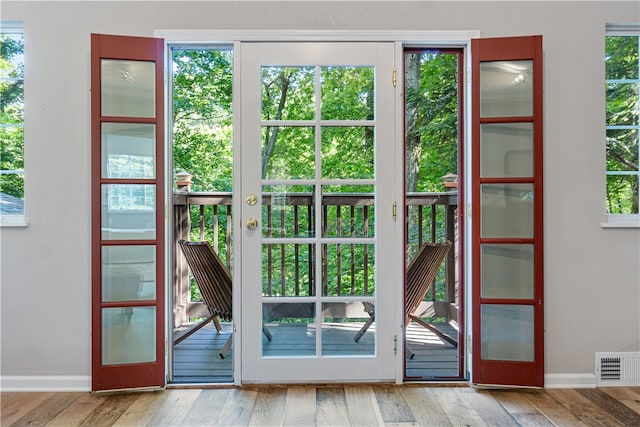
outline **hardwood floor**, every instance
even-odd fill
[[[346,385],[342,386],[256,386],[201,389],[185,388],[151,392],[93,395],[89,393],[1,393],[1,426],[207,426],[369,426],[386,425],[463,426],[640,426],[640,387],[626,387],[591,389],[510,390],[481,390],[465,387],[369,385]]]

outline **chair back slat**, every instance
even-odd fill
[[[222,319],[228,321],[232,321],[232,282],[231,277],[225,266],[209,244],[208,242],[191,242],[180,239],[179,243],[197,285],[200,291],[202,299],[212,315],[216,314]]]
[[[441,265],[452,245],[451,241],[447,241],[442,243],[425,243],[419,248],[418,252],[407,268],[406,290],[405,311],[406,318],[417,309],[435,278]]]

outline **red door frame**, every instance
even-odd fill
[[[164,155],[164,39],[91,34],[91,173],[92,289],[92,391],[133,388],[160,387],[165,385],[165,247],[165,188]],[[137,60],[155,62],[156,82],[156,111],[155,118],[101,116],[101,59]],[[156,186],[156,235],[154,240],[101,240],[101,188],[102,184],[150,184]],[[156,131],[156,175],[154,179],[123,179],[101,178],[101,123],[155,123]],[[102,309],[111,307],[156,307],[156,362],[113,365],[102,365]],[[156,246],[156,300],[134,301],[102,302],[101,250],[103,246],[138,245]]]
[[[472,383],[479,384],[506,385],[540,387],[544,387],[544,307],[543,300],[544,270],[543,179],[543,95],[542,36],[529,36],[488,39],[474,39],[471,44],[472,56],[472,171],[472,204],[474,208],[472,219],[472,258],[473,272],[472,276],[473,348]],[[529,117],[514,117],[480,118],[480,62],[491,61],[509,61],[512,60],[533,60],[533,115]],[[491,360],[481,360],[481,335],[480,312],[481,304],[489,304],[532,305],[534,312],[534,362]],[[480,246],[484,243],[509,243],[532,244],[534,248],[534,299],[497,299],[481,298]],[[524,239],[494,238],[481,238],[480,233],[480,184],[523,183],[534,184],[534,227],[533,238]],[[526,122],[533,123],[534,140],[533,144],[534,154],[533,177],[499,178],[480,178],[480,125],[486,123],[513,123]]]

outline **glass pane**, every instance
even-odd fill
[[[116,123],[102,123],[102,178],[155,178],[155,125],[151,124]]]
[[[365,179],[374,177],[374,127],[322,127],[322,178],[326,179],[349,178]]]
[[[504,61],[484,62],[480,63],[480,117],[498,117],[531,116],[533,112],[533,61],[528,60],[524,61]]]
[[[102,246],[102,302],[118,301],[151,300],[155,299],[156,255],[154,246]]]
[[[263,237],[314,237],[314,203],[313,186],[297,185],[278,185],[276,186],[263,186],[262,203],[262,227]]]
[[[638,129],[607,129],[607,171],[638,171],[639,157],[640,150]]]
[[[640,71],[638,64],[640,41],[640,36],[608,36],[605,38],[606,44],[606,79],[638,79]]]
[[[481,249],[481,298],[490,298],[529,299],[534,299],[534,250],[533,245],[499,244],[482,244]]]
[[[102,308],[102,365],[152,362],[156,361],[156,307],[127,307],[125,308]]]
[[[533,125],[529,123],[513,123],[511,124],[481,124],[481,177],[533,177]]]
[[[311,120],[315,118],[315,90],[314,86],[315,72],[315,67],[288,67],[271,66],[262,68],[262,120]]]
[[[262,128],[262,159],[269,159],[267,163],[262,165],[262,177],[268,179],[311,179],[315,177],[315,144],[314,129],[310,127],[275,127],[267,126]]]
[[[262,296],[313,296],[315,292],[314,285],[314,276],[315,268],[313,244],[286,243],[281,244],[262,244]]]
[[[481,359],[488,360],[534,361],[534,311],[532,306],[482,304],[481,309]]]
[[[323,273],[322,296],[350,296],[375,295],[375,250],[373,244],[366,244],[346,243],[344,244],[322,244],[322,267]]]
[[[347,356],[352,355],[356,356],[375,355],[375,306],[369,303],[355,302],[347,303],[323,303],[322,341],[322,356]],[[355,339],[359,333],[362,333],[357,342]],[[371,311],[370,315],[366,310]]]
[[[533,237],[534,222],[533,217],[533,184],[482,184],[481,189],[481,237],[504,237],[527,238]]]
[[[118,240],[155,239],[156,219],[155,221],[156,190],[155,185],[139,184],[102,184],[101,216],[102,240]]]
[[[607,102],[607,109],[606,124],[610,126],[637,126],[639,123],[638,107],[640,98],[640,83],[607,83],[607,90],[606,94]]]
[[[262,344],[262,357],[303,357],[316,356],[315,303],[263,303],[263,326],[272,337],[269,341],[263,333]]]
[[[322,101],[322,120],[374,120],[374,99],[375,101],[374,86],[374,67],[323,67],[321,71]]]
[[[607,175],[607,213],[612,214],[636,214],[640,213],[639,206],[639,181],[640,175],[636,174],[628,175]]]
[[[340,185],[322,186],[322,202],[323,206],[322,221],[322,237],[373,237],[375,233],[375,203],[374,186]]]
[[[154,118],[156,109],[156,91],[155,86],[156,78],[154,62],[143,61],[123,60],[101,59],[101,116],[140,117]]]

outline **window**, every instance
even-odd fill
[[[24,224],[24,113],[24,66],[24,54],[23,32],[21,22],[9,21],[1,21],[0,26],[0,139],[1,143],[0,162],[0,225]]]
[[[640,26],[621,26],[607,25],[606,45],[606,161],[607,165],[606,178],[606,208],[610,220],[638,221],[639,216],[640,173],[639,169],[640,151],[639,137],[640,133],[640,109],[639,105],[640,89],[640,62],[639,58],[640,42]]]

